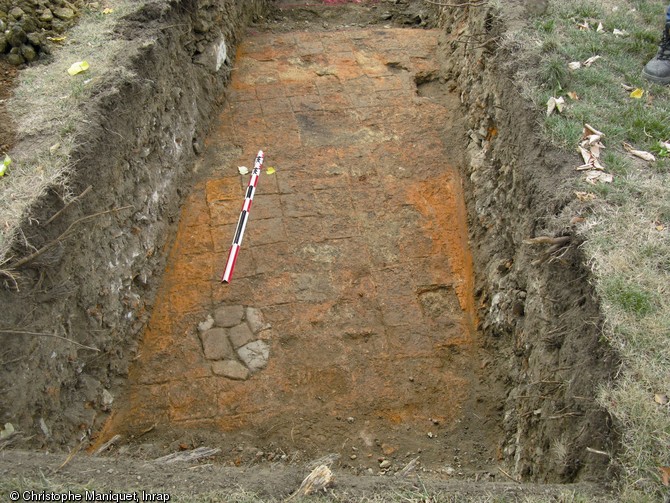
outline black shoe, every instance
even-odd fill
[[[658,84],[670,84],[670,23],[666,23],[662,39],[659,45],[659,49],[655,57],[646,64],[642,72],[643,77]]]

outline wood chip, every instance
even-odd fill
[[[200,447],[193,450],[174,453],[156,459],[152,462],[159,464],[169,464],[177,462],[188,462],[195,461],[199,459],[212,456],[220,452],[219,448]]]

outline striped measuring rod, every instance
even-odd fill
[[[257,154],[252,172],[247,188],[244,201],[235,232],[225,269],[223,273],[221,281],[226,284],[230,282],[241,245],[246,225],[248,220],[251,207],[264,159],[264,154],[262,150]]]

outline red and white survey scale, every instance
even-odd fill
[[[226,284],[230,282],[238,255],[240,250],[245,229],[248,220],[251,207],[256,188],[264,160],[264,152],[260,150],[255,159],[254,167],[251,174],[247,188],[244,201],[235,232],[233,240],[229,253],[225,269],[222,276],[221,281]]]

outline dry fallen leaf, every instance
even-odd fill
[[[664,149],[666,150],[670,150],[670,141],[660,141],[659,139],[659,146]]]
[[[637,99],[641,99],[644,94],[644,90],[640,88],[636,88],[631,92],[629,96],[632,98]]]
[[[635,149],[629,144],[624,142],[623,145],[624,149],[632,155],[642,159],[649,162],[652,162],[656,160],[655,156],[649,152]]]
[[[572,100],[577,101],[580,99],[577,93],[573,91],[571,91],[567,93],[568,97],[570,97]]]
[[[613,183],[613,175],[604,172],[599,170],[591,170],[586,172],[586,176],[585,181],[591,184],[595,184],[599,182],[604,183]]]
[[[629,92],[634,90],[635,88],[636,87],[632,86],[622,83],[621,85],[624,90]]]
[[[660,405],[664,405],[668,404],[669,400],[667,395],[663,394],[655,394],[654,397],[654,401]]]
[[[249,173],[249,169],[245,166],[240,166],[238,167],[238,171],[241,175],[245,175]]]
[[[583,217],[575,216],[570,220],[570,224],[573,225],[580,224],[578,223],[583,223],[586,219]]]
[[[583,64],[586,67],[590,67],[593,63],[599,59],[601,59],[601,56],[597,55],[595,56],[593,56],[584,61]]]
[[[588,22],[586,21],[582,22],[584,23],[578,23],[577,26],[579,30],[584,31],[588,31],[590,30],[590,26]]]
[[[564,108],[565,101],[563,97],[556,98],[552,96],[547,102],[547,111],[546,113],[548,117],[555,111],[553,110],[558,110],[559,113],[563,111],[563,106]]]
[[[274,167],[269,167],[266,169],[266,173],[270,175],[274,174],[276,171]]]
[[[597,130],[588,124],[584,125],[583,133],[583,137],[585,137],[585,135],[590,135],[588,136],[596,135],[599,137],[605,136],[603,135],[605,134]]]
[[[576,62],[572,62],[568,63],[568,66],[569,70],[576,70],[581,68],[581,63],[578,61],[574,61]]]
[[[661,481],[664,486],[670,486],[670,467],[664,466],[659,467],[659,469],[661,473]]]
[[[616,36],[624,37],[628,36],[628,33],[624,30],[614,29],[612,33]]]

